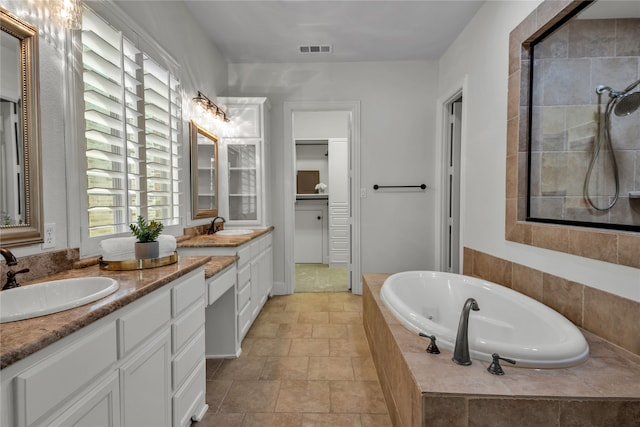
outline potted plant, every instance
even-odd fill
[[[137,239],[135,246],[135,253],[136,259],[142,259],[157,258],[159,255],[159,242],[156,240],[164,228],[163,224],[154,220],[147,222],[144,217],[139,215],[135,224],[130,224],[130,228],[132,232]]]

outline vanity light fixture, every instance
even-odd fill
[[[198,91],[197,96],[193,98],[196,105],[205,112],[209,113],[215,118],[223,122],[229,122],[230,120],[227,114],[223,109],[213,102],[206,96],[202,92]]]

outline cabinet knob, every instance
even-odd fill
[[[320,216],[318,216],[317,219],[320,220],[323,218]]]

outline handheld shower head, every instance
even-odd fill
[[[629,115],[633,113],[640,108],[640,92],[633,92],[635,93],[625,94],[621,96],[617,99],[615,104],[614,111],[615,115],[621,117]]]
[[[637,80],[621,91],[617,91],[608,86],[602,85],[597,86],[595,90],[598,95],[608,92],[610,98],[608,104],[608,110],[611,111],[609,106],[613,107],[612,109],[616,116],[623,117],[631,114],[640,108],[640,92],[629,93],[637,86],[640,85],[640,80]]]
[[[626,116],[631,114],[640,108],[640,92],[637,91],[633,93],[629,93],[637,86],[640,85],[640,80],[638,80],[626,87],[616,98],[615,105],[613,110],[616,115],[620,117]]]

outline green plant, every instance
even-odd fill
[[[143,243],[156,241],[157,238],[163,230],[164,226],[163,224],[154,220],[147,222],[143,216],[138,216],[136,224],[130,224],[130,228],[132,232],[139,242]]]

